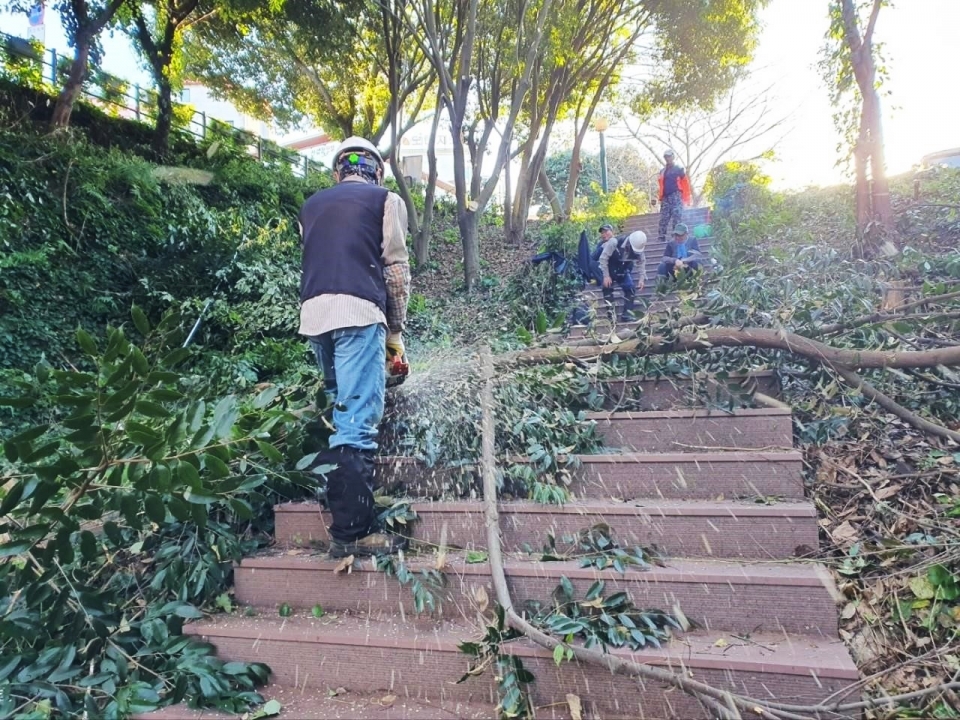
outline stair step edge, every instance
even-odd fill
[[[541,504],[525,501],[498,502],[500,514],[533,514],[572,515],[585,514],[679,516],[716,516],[817,518],[816,507],[810,502],[780,502],[769,504],[753,503],[749,504],[726,501],[716,502],[688,501],[656,501],[643,505],[636,505],[624,503],[606,503],[601,501],[570,503],[562,506]],[[483,513],[483,501],[468,501],[413,502],[410,507],[417,512],[470,513]],[[321,513],[318,504],[312,502],[279,504],[274,506],[274,511],[284,513]]]
[[[622,582],[631,581],[706,584],[780,585],[794,587],[823,587],[829,579],[829,574],[823,566],[806,562],[778,563],[712,563],[693,560],[669,559],[665,567],[655,565],[643,570],[629,568],[622,574],[612,569],[600,570],[589,567],[584,568],[574,561],[543,562],[535,559],[505,559],[504,570],[509,577],[558,577],[562,575],[574,579],[615,579]],[[257,569],[299,572],[326,572],[335,570],[341,562],[319,554],[299,555],[263,555],[244,558],[240,564],[240,569]],[[468,563],[462,557],[447,557],[444,570],[458,575],[490,576],[488,562]],[[410,558],[405,563],[412,571],[435,567],[435,559]],[[361,561],[353,565],[350,572],[381,573],[371,563]]]
[[[678,665],[688,669],[706,669],[806,676],[812,674],[825,678],[859,679],[859,673],[841,641],[822,637],[769,634],[752,635],[747,643],[727,633],[707,633],[698,631],[684,634],[661,649],[628,650],[610,649],[612,654],[650,664],[664,666]],[[477,637],[477,627],[446,622],[442,624],[413,622],[398,616],[380,619],[352,618],[346,623],[343,618],[319,619],[294,617],[282,618],[253,617],[192,622],[184,626],[184,634],[203,637],[215,644],[217,638],[247,640],[257,643],[270,642],[303,643],[322,646],[363,647],[450,653],[467,660],[457,646],[465,640]],[[552,658],[552,653],[528,641],[511,642],[511,654],[533,658]],[[726,644],[717,646],[722,638]]]
[[[746,448],[737,450],[663,453],[659,452],[648,453],[640,452],[581,454],[573,455],[582,463],[635,463],[639,464],[656,463],[700,462],[802,462],[802,453],[794,449],[763,450]],[[412,465],[425,465],[424,461],[418,458],[409,456],[377,456],[374,461],[379,465],[393,466]],[[508,456],[501,461],[520,464],[532,462],[527,456]],[[568,456],[556,456],[561,462]],[[475,467],[476,463],[458,467]],[[436,467],[431,469],[443,470],[448,468]]]
[[[691,409],[675,410],[623,411],[592,411],[584,413],[587,419],[601,421],[675,419],[695,419],[728,420],[733,421],[739,418],[766,417],[772,416],[779,417],[792,417],[792,411],[784,408],[740,408],[732,410],[727,410],[705,407],[700,407]]]

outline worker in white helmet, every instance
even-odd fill
[[[643,291],[646,280],[646,264],[645,247],[648,239],[643,231],[636,231],[621,237],[615,237],[610,229],[599,256],[598,263],[602,278],[603,295],[608,301],[612,301],[614,283],[619,285],[624,297],[624,306],[619,318],[624,323],[634,319],[633,312],[637,290]]]
[[[387,353],[404,358],[402,335],[410,290],[410,272],[406,245],[407,213],[401,197],[383,188],[384,162],[377,148],[364,138],[350,137],[338,146],[333,161],[333,174],[336,184],[309,197],[298,214],[303,242],[299,333],[308,337],[324,377],[324,388],[335,428],[327,450],[319,454],[312,466],[333,465],[337,468],[326,473],[326,505],[332,516],[330,554],[335,557],[382,555],[404,549],[405,539],[383,532],[377,524],[373,494],[374,452],[385,400],[385,369]]]

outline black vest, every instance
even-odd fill
[[[368,183],[351,181],[342,183],[316,193],[307,200],[300,211],[299,220],[303,229],[303,254],[300,298],[301,302],[323,294],[347,294],[370,301],[386,313],[386,290],[382,252],[384,211],[388,194],[386,189]]]
[[[628,272],[632,271],[633,267],[633,261],[638,257],[633,251],[627,239],[629,235],[617,236],[617,245],[615,250],[610,257],[608,263],[608,267],[611,277],[617,276],[618,277],[623,276]]]

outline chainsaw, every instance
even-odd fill
[[[386,358],[386,388],[388,389],[396,387],[402,384],[406,379],[409,374],[409,366],[404,355],[392,352],[388,347]]]

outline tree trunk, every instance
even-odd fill
[[[504,193],[503,214],[505,233],[511,227],[512,219],[512,175],[509,160],[505,169],[504,186]]]
[[[851,0],[842,0],[840,7],[845,42],[853,72],[861,97],[860,127],[855,153],[857,177],[857,212],[858,232],[863,239],[863,248],[869,255],[878,252],[888,255],[896,255],[899,249],[889,238],[895,233],[884,156],[880,97],[876,87],[877,68],[874,55],[873,34],[883,0],[874,0],[869,19],[861,35],[856,4]],[[866,181],[868,167],[873,186],[871,190]],[[877,228],[871,227],[869,223],[877,223]]]
[[[157,103],[157,115],[152,143],[153,150],[161,158],[167,155],[169,148],[169,142],[172,125],[173,108],[172,103],[172,86],[164,71],[162,70],[156,74],[158,84]],[[163,65],[164,69],[170,64],[168,59]]]
[[[537,149],[530,158],[524,173],[522,170],[515,199],[513,226],[511,230],[511,238],[518,243],[522,240],[525,234],[533,192],[536,184],[546,178],[543,170],[549,139],[549,124],[544,132],[544,136]],[[559,204],[556,194],[548,180],[544,188],[555,214]],[[558,215],[563,216],[562,207]]]
[[[419,236],[420,228],[418,211],[414,203],[413,198],[405,178],[403,177],[401,168],[397,159],[397,152],[395,151],[389,155],[391,168],[395,178],[398,188],[399,194],[403,200],[407,210],[408,222],[408,231],[415,237]]]
[[[441,105],[439,98],[432,123],[427,147],[428,177],[425,189],[425,195],[423,215],[419,231],[415,236],[414,243],[414,253],[417,269],[423,269],[429,261],[429,254],[432,231],[432,223],[438,174],[436,151],[436,141],[441,110]]]
[[[52,128],[65,128],[69,126],[72,110],[81,93],[83,82],[85,81],[93,38],[86,34],[78,34],[76,41],[75,55],[65,84],[57,98],[50,121]]]
[[[475,289],[480,273],[479,240],[479,218],[478,213],[467,210],[458,212],[458,223],[460,231],[463,250],[465,288],[467,292],[471,292]]]
[[[547,175],[543,165],[541,165],[539,176],[539,185],[544,192],[551,206],[554,221],[563,222],[566,218],[558,196]]]
[[[869,181],[867,171],[869,153],[865,113],[861,112],[859,135],[854,150],[855,174],[855,207],[858,237],[858,241],[862,244],[865,240],[864,233],[871,216]]]
[[[884,143],[883,139],[881,109],[879,96],[875,88],[870,88],[870,92],[864,97],[863,116],[867,126],[870,155],[870,174],[872,182],[872,191],[871,195],[873,214],[886,233],[893,233],[894,227],[888,181],[886,176]]]
[[[786,351],[798,356],[835,367],[860,368],[931,368],[940,365],[951,367],[960,366],[960,345],[919,351],[850,349],[833,347],[817,340],[779,329],[711,326],[666,337],[657,335],[605,345],[595,345],[595,340],[587,340],[585,345],[577,345],[575,341],[567,345],[529,350],[503,356],[501,363],[534,364],[573,359],[591,359],[631,354],[658,355],[688,351],[710,351],[719,347],[748,347]]]
[[[565,217],[570,217],[574,206],[581,167],[580,155],[583,136],[580,132],[575,135],[574,143],[571,154],[571,160],[564,200],[564,209]]]
[[[447,102],[448,115],[451,119],[451,132],[453,143],[453,152],[458,219],[458,223],[463,251],[463,259],[465,291],[472,292],[479,274],[478,223],[477,213],[472,211],[468,205],[469,200],[466,178],[466,160],[463,143],[461,137],[463,126],[463,115],[458,105]]]
[[[523,237],[525,229],[526,219],[526,213],[521,210],[524,206],[524,199],[530,195],[526,190],[525,186],[528,174],[522,168],[518,176],[512,200],[511,214],[505,223],[505,234],[507,242],[515,244],[519,244]]]

